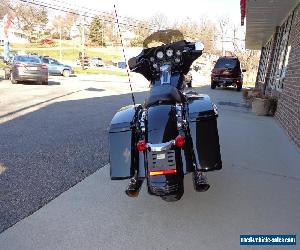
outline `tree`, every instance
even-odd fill
[[[67,13],[64,17],[63,19],[65,32],[67,33],[66,35],[69,39],[71,35],[71,33],[70,35],[71,31],[71,30],[74,25],[78,19],[79,15],[76,11],[70,11],[73,13]]]
[[[13,1],[5,0],[0,0],[1,7],[0,12],[0,17],[2,17],[8,13],[13,17],[16,23],[14,24],[23,30],[27,36],[32,37],[34,30],[38,34],[42,33],[42,31],[48,22],[48,14],[46,9],[42,7],[37,7],[29,4],[23,3],[16,3],[16,5]]]
[[[229,26],[229,18],[227,17],[220,17],[218,20],[218,24],[219,34],[221,39],[222,49],[222,54],[226,53],[225,52],[224,48],[225,36],[228,30]]]
[[[104,26],[102,21],[100,17],[96,16],[97,17],[94,17],[90,25],[89,32],[89,38],[93,44],[94,43],[95,43],[100,46],[104,46],[105,45],[104,38]]]
[[[1,5],[0,12],[0,19],[1,19],[7,14],[12,11],[12,6],[9,0],[0,0],[0,7]]]
[[[174,24],[173,28],[176,29],[180,30],[183,34],[186,40],[195,41],[201,41],[205,46],[205,51],[211,53],[212,53],[216,50],[215,49],[216,31],[215,24],[205,19],[201,19],[200,22],[193,21],[188,18],[188,19],[181,21],[183,22],[178,22]]]
[[[152,27],[158,30],[162,30],[167,28],[169,25],[168,17],[164,14],[159,12],[155,14],[150,18],[149,22]]]
[[[132,47],[133,46],[140,47],[143,45],[143,42],[147,36],[148,37],[152,32],[151,31],[150,22],[146,20],[142,21],[140,21],[136,23],[132,31],[133,31],[136,36],[131,42]]]

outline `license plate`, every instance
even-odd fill
[[[157,157],[158,160],[166,159],[164,158],[166,157],[165,154],[158,154]]]
[[[29,70],[38,70],[38,67],[30,67]]]
[[[148,170],[151,171],[156,171],[165,170],[176,169],[176,163],[175,152],[174,150],[170,150],[165,153],[159,152],[160,153],[153,152],[149,152],[148,155]]]

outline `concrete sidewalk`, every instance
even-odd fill
[[[219,106],[220,116],[218,120],[223,163],[223,170],[208,175],[212,188],[206,193],[194,193],[190,176],[185,177],[185,194],[180,202],[168,203],[147,194],[145,186],[137,199],[127,198],[123,193],[128,181],[109,181],[109,166],[99,170],[36,212],[0,234],[0,249],[164,249],[188,249],[225,250],[246,249],[239,245],[239,234],[295,234],[300,237],[300,154],[273,118],[267,117],[257,117],[242,106],[231,105],[227,101],[241,102],[240,95],[232,91],[219,90],[212,92],[206,89],[214,99],[220,101]],[[275,249],[266,247],[255,247],[255,249]]]

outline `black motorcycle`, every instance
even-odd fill
[[[129,66],[132,71],[142,74],[150,83],[150,93],[143,105],[137,104],[121,108],[112,119],[109,132],[110,152],[110,175],[112,180],[131,179],[125,193],[132,198],[137,196],[144,180],[146,179],[149,194],[159,196],[166,201],[178,201],[184,193],[184,174],[193,173],[194,190],[201,192],[206,191],[210,188],[205,172],[222,169],[217,122],[218,113],[216,107],[212,102],[209,96],[192,92],[184,93],[184,75],[188,73],[192,63],[202,54],[204,47],[201,43],[187,42],[179,31],[173,30],[157,31],[144,40],[144,50],[136,57],[129,60]]]

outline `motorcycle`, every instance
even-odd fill
[[[144,40],[142,52],[137,56],[129,60],[128,64],[131,71],[142,74],[150,83],[150,92],[144,103],[131,105],[121,108],[112,119],[109,130],[109,140],[110,176],[112,180],[131,179],[125,192],[129,197],[137,197],[145,178],[147,183],[148,193],[160,197],[167,202],[180,200],[184,192],[184,176],[189,173],[193,174],[194,189],[199,192],[207,191],[210,186],[207,180],[206,172],[218,170],[222,168],[217,122],[218,113],[217,108],[208,95],[199,94],[195,92],[185,92],[184,75],[188,73],[192,64],[203,53],[204,45],[200,42],[187,42],[180,31],[174,30],[157,31]]]

